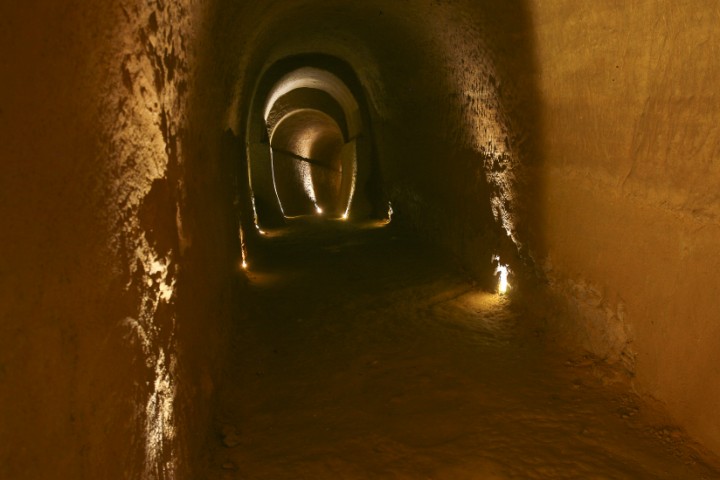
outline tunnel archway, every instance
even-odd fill
[[[259,77],[250,107],[247,132],[247,149],[250,189],[256,225],[272,227],[283,223],[285,218],[313,214],[342,219],[371,217],[381,210],[382,190],[371,125],[363,90],[353,70],[339,58],[323,55],[302,55],[285,58],[271,65]]]
[[[310,109],[300,109],[287,114],[274,127],[270,135],[273,181],[279,204],[284,215],[289,217],[315,213],[327,215],[334,218],[346,218],[352,202],[356,167],[355,143],[345,143],[342,130],[334,119],[320,110]]]

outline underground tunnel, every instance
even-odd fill
[[[0,477],[11,479],[299,479],[720,478],[720,348],[720,188],[720,110],[715,79],[720,75],[718,10],[710,0],[580,4],[569,0],[263,1],[189,0],[96,2],[92,8],[75,0],[0,4],[0,159]]]

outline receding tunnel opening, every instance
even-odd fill
[[[345,145],[343,133],[338,125],[332,117],[318,110],[308,109],[299,109],[289,113],[278,122],[270,134],[270,143],[273,180],[280,207],[285,217],[313,214],[320,214],[335,218],[343,218],[349,210],[351,204],[356,170],[356,154],[353,141]]]
[[[250,189],[256,222],[260,229],[282,225],[284,219],[307,215],[340,220],[382,217],[380,175],[369,117],[363,93],[352,70],[340,60],[320,54],[286,58],[269,67],[259,82],[252,102],[248,134],[248,161]]]

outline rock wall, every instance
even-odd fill
[[[544,268],[553,288],[573,313],[575,321],[564,325],[568,333],[597,354],[612,361],[622,361],[635,376],[634,383],[638,391],[659,398],[690,433],[716,451],[720,451],[720,425],[713,410],[720,400],[720,301],[716,291],[720,281],[720,160],[720,108],[717,103],[720,62],[716,49],[720,36],[717,7],[710,1],[607,2],[588,4],[560,0],[551,2],[531,2],[538,57],[541,113],[537,128],[543,142],[537,208],[541,235],[536,246],[543,254]]]
[[[184,205],[189,191],[182,178],[196,145],[189,133],[189,105],[195,76],[194,46],[201,44],[204,5],[194,1],[96,2],[91,6],[72,0],[4,3],[0,8],[0,63],[4,72],[0,84],[0,246],[0,385],[0,476],[4,478],[173,478],[188,474],[207,426],[213,359],[206,353],[218,311],[220,293],[191,297],[200,280],[187,275],[189,258],[202,257],[202,232],[195,236],[195,212]],[[216,262],[204,280],[210,286],[229,285],[227,273]],[[192,305],[179,315],[177,304]]]

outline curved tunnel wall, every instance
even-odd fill
[[[305,66],[287,73],[272,87],[265,101],[263,116],[269,137],[271,178],[267,179],[267,155],[259,155],[260,147],[249,159],[251,188],[257,187],[259,196],[253,191],[256,217],[258,202],[267,205],[273,202],[267,197],[270,179],[282,215],[286,217],[314,214],[328,215],[332,217],[347,218],[352,204],[357,168],[356,137],[362,133],[362,125],[357,100],[341,79],[326,70]],[[261,225],[265,218],[257,218]]]
[[[382,200],[379,172],[372,130],[370,126],[363,94],[353,70],[340,59],[322,54],[290,56],[266,66],[253,92],[249,112],[247,139],[251,187],[258,220],[269,219],[271,224],[276,223],[281,215],[293,216],[293,212],[282,212],[277,190],[273,185],[277,179],[272,166],[289,161],[288,151],[273,150],[271,155],[267,144],[280,118],[287,118],[288,112],[309,108],[321,111],[333,118],[342,132],[345,143],[338,155],[343,158],[337,172],[332,174],[321,166],[311,167],[313,159],[296,152],[293,161],[298,170],[309,169],[314,171],[310,178],[323,183],[333,183],[332,175],[340,177],[341,196],[348,199],[328,204],[329,214],[343,218],[349,215],[356,217],[373,216]],[[298,198],[299,211],[308,214],[308,209],[303,200]],[[356,185],[362,185],[366,189],[356,196]],[[312,188],[308,188],[309,196],[313,197]],[[316,205],[313,211],[324,211]],[[314,205],[317,199],[310,198]]]
[[[270,140],[273,181],[278,200],[285,216],[309,215],[319,213],[336,217],[342,216],[351,202],[351,183],[354,171],[355,155],[350,155],[343,161],[342,153],[345,145],[343,133],[333,118],[319,110],[301,109],[289,113],[275,125]]]

